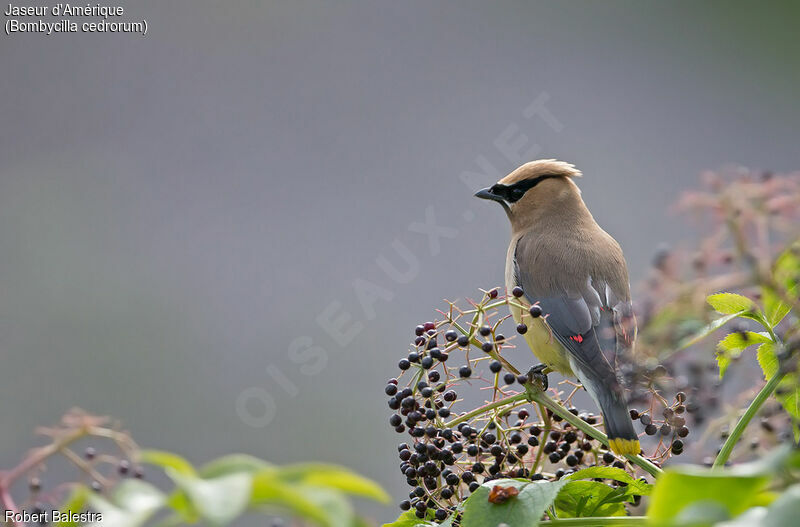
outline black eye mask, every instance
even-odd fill
[[[496,195],[501,197],[509,203],[514,203],[523,197],[526,192],[537,185],[542,181],[549,178],[558,177],[562,177],[557,175],[543,175],[532,179],[523,180],[512,185],[508,185],[496,184],[491,187],[491,192]]]

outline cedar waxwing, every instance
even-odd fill
[[[627,406],[625,393],[618,375],[617,361],[632,351],[636,328],[631,302],[627,268],[620,245],[597,224],[584,203],[579,189],[572,179],[582,175],[573,165],[554,160],[538,160],[523,165],[491,187],[476,192],[476,197],[497,201],[502,205],[511,223],[512,234],[506,262],[505,283],[509,292],[520,286],[525,310],[512,306],[511,311],[515,320],[528,326],[525,338],[542,365],[533,368],[531,373],[540,373],[547,369],[578,378],[601,410],[611,450],[618,454],[638,454],[641,449]],[[527,310],[537,302],[540,309]]]

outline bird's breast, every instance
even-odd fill
[[[524,336],[526,342],[538,360],[547,365],[555,371],[567,376],[574,376],[569,359],[569,353],[554,336],[544,319],[540,317],[534,318],[529,314],[530,305],[524,296],[513,300],[510,309],[512,316],[517,323],[524,323],[528,328]]]

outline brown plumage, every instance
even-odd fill
[[[552,370],[578,377],[602,410],[613,451],[624,454],[638,453],[639,445],[627,409],[624,392],[617,376],[617,357],[632,348],[635,335],[635,321],[632,311],[626,264],[619,244],[597,224],[582,200],[580,191],[572,179],[582,175],[573,165],[554,160],[539,160],[523,165],[491,187],[478,192],[476,196],[497,201],[504,207],[512,228],[511,242],[508,249],[505,275],[507,289],[522,286],[528,303],[539,303],[545,316],[535,319],[524,310],[511,308],[516,321],[526,323],[530,329],[524,336],[537,357]]]

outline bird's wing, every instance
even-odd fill
[[[631,329],[632,311],[627,291],[614,291],[604,277],[592,276],[589,270],[581,268],[562,269],[562,274],[569,277],[569,283],[560,283],[554,279],[544,280],[533,275],[537,269],[546,272],[540,265],[545,262],[536,262],[537,247],[533,237],[523,236],[518,242],[515,252],[515,269],[517,282],[522,288],[529,303],[539,302],[548,325],[556,338],[569,352],[572,359],[578,363],[583,371],[591,371],[602,382],[617,385],[616,360],[618,350],[631,347],[635,333],[635,321]],[[587,346],[582,343],[586,340],[596,341],[597,345]]]
[[[573,371],[600,408],[612,451],[623,454],[637,454],[641,448],[628,411],[622,380],[617,367],[618,350],[631,345],[635,331],[623,324],[628,318],[632,318],[626,282],[620,290],[620,277],[628,274],[618,272],[603,276],[605,266],[588,264],[593,258],[577,258],[582,250],[591,251],[591,245],[572,243],[567,240],[543,244],[531,236],[523,236],[518,242],[515,251],[516,282],[521,286],[528,301],[539,302],[545,321],[554,336],[567,351]],[[613,268],[620,262],[624,263],[621,257],[602,260]]]

